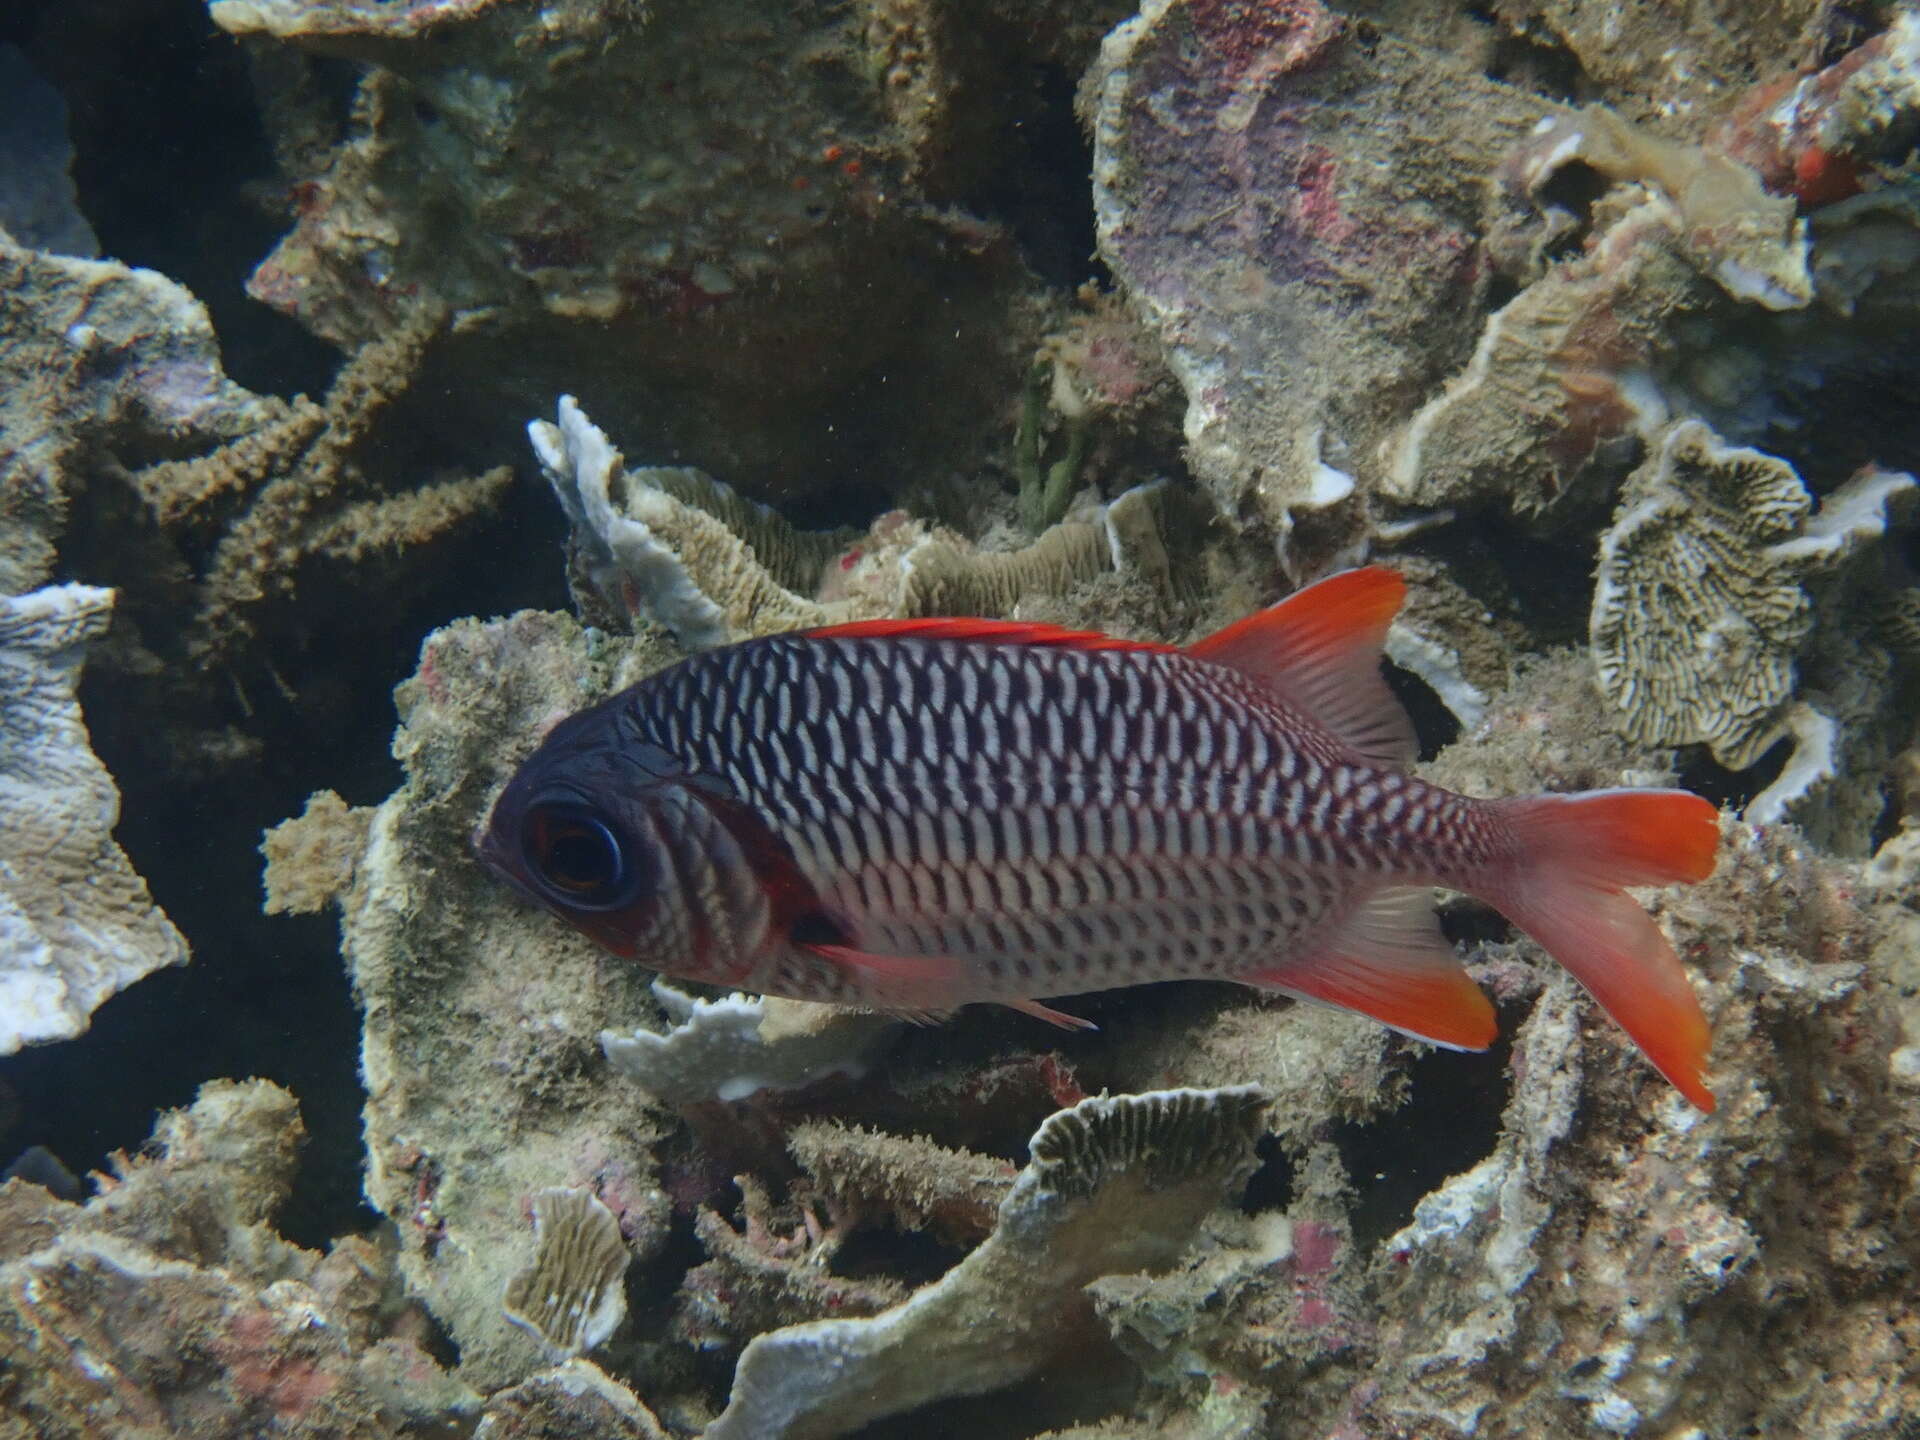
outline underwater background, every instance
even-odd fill
[[[0,11],[0,1170],[0,1436],[978,1437],[1920,1436],[1920,375],[1920,9],[1840,0],[1378,0],[9,0]],[[1711,1115],[1690,1108],[1541,948],[1477,902],[1444,900],[1443,933],[1499,1012],[1487,1052],[1438,1051],[1360,1017],[1198,980],[1074,997],[1086,1034],[981,1005],[937,1025],[661,981],[520,903],[473,860],[475,826],[553,721],[696,651],[799,627],[978,614],[1185,645],[1330,573],[1373,562],[1408,581],[1385,651],[1430,780],[1476,797],[1679,784],[1723,807],[1717,872],[1701,885],[1643,892],[1712,1022]]]

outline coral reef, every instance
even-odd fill
[[[300,1143],[291,1097],[264,1082],[212,1085],[81,1205],[27,1181],[81,1187],[30,1148],[0,1182],[0,1435],[609,1436],[1320,1436],[1897,1435],[1920,1392],[1920,947],[1916,610],[1911,335],[1920,314],[1920,10],[1783,0],[1776,4],[1261,0],[861,0],[830,6],[692,0],[212,0],[212,21],[246,45],[291,230],[253,274],[252,293],[350,355],[323,399],[256,397],[225,380],[206,313],[151,272],[0,245],[0,708],[10,746],[0,1011],[71,1034],[110,985],[185,951],[111,841],[115,801],[74,708],[74,671],[110,600],[68,576],[118,584],[113,710],[151,732],[158,773],[197,743],[154,693],[276,705],[310,678],[284,665],[342,609],[365,629],[368,587],[437,581],[436,544],[502,505],[521,415],[565,520],[576,618],[531,611],[434,629],[397,694],[399,789],[361,806],[372,763],[201,743],[196,806],[232,800],[245,757],[314,799],[261,842],[270,914],[336,909],[361,1023],[365,1191],[381,1223],[319,1255],[274,1232]],[[1684,1109],[1563,974],[1477,904],[1446,903],[1446,936],[1497,1005],[1511,1048],[1448,1056],[1357,1017],[1197,983],[1086,998],[1099,1029],[1066,1036],[984,1009],[938,1024],[665,986],[512,898],[470,854],[489,800],[551,725],[691,650],[783,629],[886,616],[986,613],[1179,641],[1245,614],[1292,583],[1371,557],[1403,570],[1414,598],[1387,641],[1437,781],[1476,795],[1696,783],[1733,809],[1712,881],[1648,898],[1713,1020],[1714,1116]],[[457,609],[558,593],[557,557],[522,539]],[[0,60],[0,134],[51,119]],[[1103,279],[1087,284],[1086,170],[1066,113],[1077,82]],[[39,1123],[0,1086],[6,1138]]]
[[[548,1440],[552,1436],[571,1440],[668,1440],[667,1431],[627,1388],[586,1360],[574,1359],[552,1369],[541,1372],[488,1398],[486,1411],[474,1433],[474,1440]]]
[[[103,451],[160,453],[183,442],[218,443],[239,436],[270,413],[270,407],[228,380],[221,369],[217,342],[205,310],[186,290],[161,275],[112,262],[56,256],[21,248],[0,234],[0,369],[9,379],[0,389],[0,424],[7,436],[0,463],[0,594],[18,594],[52,579],[56,547],[65,532],[71,501]]]
[[[303,814],[268,829],[260,847],[264,860],[262,909],[267,915],[316,913],[346,891],[351,881],[354,865],[365,848],[372,814],[367,810],[351,808],[333,791],[321,791],[311,797]]]
[[[192,1109],[164,1114],[140,1159],[120,1158],[92,1201],[71,1205],[20,1179],[0,1185],[0,1435],[56,1440],[181,1433],[238,1439],[266,1434],[365,1440],[465,1430],[481,1412],[480,1397],[442,1372],[424,1348],[416,1322],[390,1295],[390,1266],[374,1245],[348,1238],[323,1255],[289,1245],[269,1225],[291,1186],[302,1133],[293,1097],[269,1083],[206,1085]]]
[[[1654,746],[1705,742],[1728,768],[1743,770],[1783,737],[1796,742],[1788,767],[1754,800],[1750,818],[1763,823],[1793,814],[1838,853],[1864,854],[1881,806],[1880,785],[1899,696],[1885,653],[1871,653],[1870,629],[1830,602],[1814,682],[1819,692],[1794,703],[1800,680],[1798,660],[1816,629],[1815,589],[1834,595],[1840,573],[1887,530],[1889,509],[1910,500],[1915,484],[1909,476],[1868,469],[1825,497],[1818,510],[1792,466],[1758,451],[1726,446],[1700,421],[1675,425],[1623,487],[1619,515],[1601,540],[1599,572],[1592,604],[1591,639],[1599,683],[1614,720],[1633,740]],[[1843,767],[1866,784],[1834,785]],[[1826,791],[1817,810],[1810,798],[1820,786]]]
[[[1791,465],[1757,451],[1726,446],[1701,421],[1674,425],[1623,488],[1616,522],[1603,538],[1590,627],[1599,683],[1632,738],[1665,746],[1705,741],[1728,768],[1743,769],[1775,740],[1782,708],[1795,691],[1795,658],[1813,628],[1813,604],[1803,586],[1808,576],[1837,568],[1885,531],[1888,502],[1915,489],[1911,476],[1869,471],[1828,497],[1815,515],[1812,500]]]
[[[986,155],[954,132],[1012,130],[979,83],[1076,29],[1092,43],[1081,17],[1028,17],[984,31],[919,5],[865,4],[820,13],[766,0],[694,5],[565,0],[533,10],[490,0],[407,6],[235,1],[212,6],[212,20],[233,33],[365,62],[347,133],[313,172],[289,175],[289,234],[252,275],[251,292],[346,349],[383,336],[417,302],[438,305],[460,317],[444,354],[454,398],[483,429],[533,409],[564,385],[584,392],[611,429],[665,453],[690,454],[759,495],[797,494],[861,471],[879,481],[986,449],[997,393],[1011,392],[1040,314],[1034,283],[1007,228],[954,202],[987,186]],[[1004,391],[977,382],[983,372],[1004,377]]]
[[[1003,1201],[994,1233],[946,1276],[905,1304],[871,1319],[823,1321],[773,1332],[753,1341],[741,1357],[729,1406],[706,1432],[707,1440],[809,1440],[849,1433],[872,1419],[913,1409],[937,1398],[1001,1388],[1042,1368],[1074,1343],[1093,1318],[1085,1287],[1099,1276],[1165,1268],[1177,1259],[1206,1215],[1250,1173],[1266,1100],[1257,1088],[1173,1091],[1087,1100],[1050,1118],[1032,1138],[1032,1160]]]
[[[0,1056],[30,1044],[71,1037],[85,1030],[92,1012],[110,995],[157,969],[187,961],[187,947],[112,838],[120,801],[112,779],[91,751],[75,692],[86,644],[106,630],[113,603],[112,591],[63,584],[0,600],[0,735],[6,751],[7,782],[0,794],[0,1009]]]
[[[1189,463],[1227,516],[1261,521],[1284,534],[1295,512],[1318,511],[1346,499],[1411,392],[1469,346],[1485,287],[1475,253],[1483,203],[1476,184],[1541,113],[1537,100],[1368,27],[1360,37],[1351,22],[1313,2],[1267,7],[1156,0],[1111,34],[1083,91],[1094,99],[1095,199],[1102,254],[1161,338],[1186,393]]]
[[[256,606],[288,595],[303,564],[316,558],[353,566],[371,556],[428,543],[480,514],[497,501],[512,475],[504,466],[472,479],[441,480],[399,495],[369,497],[372,482],[358,458],[380,413],[410,387],[426,349],[441,327],[438,315],[419,310],[380,341],[370,342],[341,370],[323,405],[303,399],[273,405],[271,417],[223,447],[189,459],[163,462],[139,471],[132,479],[159,526],[191,545],[212,529],[219,535],[196,586],[196,609],[185,644],[188,661],[199,667],[226,661],[257,629]]]
[[[462,622],[428,637],[417,674],[397,691],[403,724],[394,748],[408,775],[402,789],[374,811],[349,886],[340,895],[344,949],[365,1015],[361,1062],[366,1088],[367,1195],[401,1230],[400,1270],[460,1345],[462,1377],[485,1390],[524,1380],[546,1361],[543,1345],[508,1321],[500,1299],[527,1256],[525,1198],[552,1187],[589,1191],[617,1217],[632,1257],[643,1260],[664,1242],[666,1201],[656,1185],[656,1148],[671,1126],[666,1114],[629,1084],[611,1079],[595,1037],[658,1013],[644,970],[616,964],[512,902],[468,857],[469,837],[491,797],[542,725],[669,657],[662,642],[588,636],[570,619],[529,613],[490,624]]]
[[[575,592],[584,613],[619,628],[642,616],[666,627],[683,648],[697,649],[768,633],[891,615],[1010,614],[1031,596],[1063,596],[1075,586],[1114,571],[1164,578],[1167,564],[1153,516],[1155,489],[1132,490],[1083,520],[1063,521],[1014,551],[983,551],[956,535],[889,511],[867,532],[804,532],[697,471],[666,468],[623,469],[621,456],[570,397],[561,397],[557,424],[537,420],[528,428],[542,466],[573,526]]]

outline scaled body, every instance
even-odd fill
[[[1405,774],[1411,734],[1379,675],[1378,647],[1404,589],[1389,571],[1338,575],[1185,651],[995,621],[882,622],[757,640],[691,657],[557,727],[501,796],[482,839],[483,856],[508,879],[615,952],[683,977],[788,996],[938,1013],[980,999],[1009,1003],[1067,1024],[1037,998],[1177,978],[1230,979],[1361,1010],[1412,1034],[1461,1047],[1490,1043],[1494,1016],[1437,931],[1428,892],[1434,884],[1470,891],[1502,909],[1575,970],[1675,1082],[1701,1103],[1705,1026],[1669,946],[1621,886],[1703,876],[1717,843],[1711,805],[1677,792],[1620,792],[1514,801],[1469,800]]]

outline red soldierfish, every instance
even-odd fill
[[[1462,797],[1408,775],[1413,733],[1380,674],[1380,648],[1406,588],[1395,573],[1374,567],[1333,576],[1184,650],[1031,624],[959,619],[868,622],[754,640],[689,657],[555,727],[500,794],[478,840],[481,857],[504,878],[611,951],[677,977],[791,997],[937,1014],[974,1001],[1000,1002],[1063,1025],[1082,1025],[1037,998],[1180,978],[1225,979],[1356,1010],[1445,1047],[1485,1048],[1496,1034],[1494,1013],[1437,929],[1429,887],[1463,890],[1496,907],[1568,968],[1691,1102],[1712,1109],[1702,1076],[1709,1031],[1688,980],[1664,935],[1624,887],[1704,879],[1719,843],[1715,806],[1685,791],[1621,790],[1489,800]]]

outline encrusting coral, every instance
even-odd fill
[[[0,746],[5,752],[6,785],[0,787],[0,1055],[84,1032],[94,1011],[110,995],[157,969],[187,961],[187,944],[155,903],[112,836],[120,808],[114,781],[93,754],[75,692],[86,644],[106,631],[113,605],[113,591],[63,584],[0,599]]]
[[[502,1301],[507,1317],[539,1338],[557,1360],[596,1350],[611,1337],[627,1313],[624,1280],[630,1259],[619,1219],[588,1189],[549,1187],[535,1192],[530,1199],[536,1251],[527,1266],[508,1280]]]

